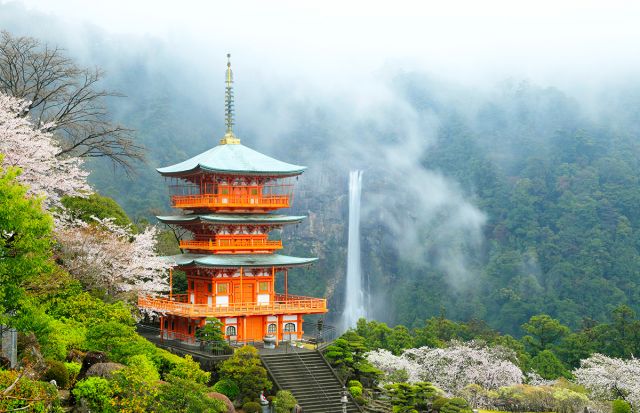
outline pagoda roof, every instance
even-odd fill
[[[160,216],[155,217],[162,223],[169,224],[202,223],[200,222],[227,224],[239,223],[252,224],[277,224],[300,223],[306,216],[294,216],[267,214],[188,214],[190,215]]]
[[[182,162],[169,166],[156,169],[159,173],[165,176],[179,176],[188,175],[197,172],[213,172],[244,175],[269,175],[292,176],[301,174],[307,167],[286,163],[270,157],[238,143],[239,144],[222,144]]]
[[[196,265],[200,266],[229,268],[238,267],[268,267],[272,266],[283,267],[292,267],[309,265],[318,260],[315,258],[309,258],[295,257],[276,254],[191,254],[187,253],[164,257],[174,262],[179,266],[183,266]]]

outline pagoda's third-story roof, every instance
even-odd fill
[[[302,173],[307,167],[286,163],[270,157],[240,144],[222,144],[182,162],[170,166],[156,169],[160,174],[167,176],[182,176],[201,171],[235,174],[292,176]]]
[[[157,216],[156,218],[161,222],[167,224],[176,224],[203,223],[203,222],[223,224],[283,224],[300,223],[306,216],[293,216],[270,214],[220,214],[196,214],[169,216]]]
[[[188,253],[165,257],[178,266],[186,266],[193,265],[210,267],[227,268],[249,267],[258,268],[275,266],[278,267],[292,267],[309,265],[318,260],[315,258],[307,258],[297,257],[275,254],[190,254]]]

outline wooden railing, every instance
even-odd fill
[[[257,239],[248,237],[244,239],[240,237],[233,239],[220,239],[204,241],[194,240],[181,240],[179,245],[181,249],[196,250],[204,250],[218,252],[228,252],[232,253],[237,250],[244,252],[247,251],[263,251],[270,252],[283,248],[282,241],[278,240]]]
[[[221,209],[225,208],[232,209],[249,209],[253,208],[270,209],[288,208],[290,203],[290,195],[259,195],[253,196],[245,195],[237,196],[233,195],[211,194],[203,194],[201,195],[175,195],[171,197],[173,207],[180,208],[210,208]]]
[[[150,310],[187,317],[209,317],[253,315],[298,314],[327,313],[326,299],[297,296],[287,296],[288,300],[283,299],[284,295],[278,294],[274,301],[266,303],[249,302],[231,303],[225,306],[210,306],[206,304],[191,304],[181,300],[184,295],[173,296],[171,300],[167,297],[143,295],[138,296],[138,306]]]

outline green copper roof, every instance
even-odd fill
[[[204,222],[227,224],[228,223],[272,224],[278,224],[297,223],[303,220],[306,216],[294,216],[263,214],[207,214],[205,215],[191,214],[189,215],[167,216],[157,216],[156,218],[161,222],[167,224],[195,223]]]
[[[198,171],[203,171],[236,174],[273,175],[293,176],[302,173],[307,167],[287,163],[280,161],[260,153],[241,144],[222,144],[180,163],[166,167],[157,169],[158,172],[166,176],[177,176],[184,175]]]
[[[174,262],[179,266],[198,265],[212,267],[267,267],[272,266],[283,267],[289,267],[309,265],[317,260],[317,258],[305,258],[288,256],[276,254],[217,254],[213,255],[195,254],[181,254],[173,256],[165,257]]]

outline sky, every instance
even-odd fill
[[[223,50],[229,51],[241,63],[259,61],[264,70],[340,87],[355,85],[361,76],[374,76],[379,70],[423,70],[462,84],[482,84],[508,77],[524,78],[544,84],[586,84],[603,81],[615,81],[633,76],[640,67],[640,2],[612,0],[604,1],[543,0],[531,1],[498,0],[478,1],[359,1],[234,1],[220,2],[191,0],[175,1],[127,0],[96,1],[78,0],[22,0],[26,8],[66,19],[70,25],[92,24],[114,34],[131,34],[160,38],[184,53],[186,59],[194,58],[194,50],[205,51],[197,58],[219,62]]]

